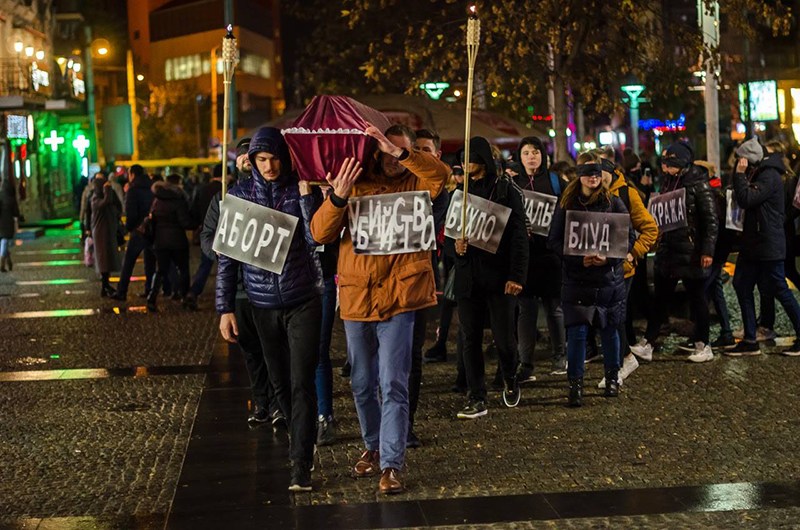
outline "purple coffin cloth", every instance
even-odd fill
[[[383,132],[392,124],[384,114],[349,97],[324,95],[315,97],[290,128],[281,130],[289,147],[294,165],[301,180],[325,182],[325,176],[329,172],[335,177],[345,158],[354,156],[366,167],[377,145],[376,141],[363,133],[369,122]]]

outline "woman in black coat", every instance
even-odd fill
[[[6,272],[12,270],[13,266],[10,251],[16,231],[16,222],[20,215],[19,208],[13,183],[9,178],[2,181],[0,188],[0,272]]]
[[[120,217],[122,213],[122,206],[117,195],[113,190],[112,185],[102,172],[97,174],[92,182],[93,190],[90,201],[91,209],[91,230],[94,243],[95,263],[96,272],[102,277],[101,297],[112,296],[116,293],[109,283],[110,272],[121,270],[121,254],[119,250],[117,235],[120,225]]]
[[[154,247],[157,263],[157,270],[147,300],[147,306],[150,311],[157,311],[157,299],[163,280],[169,273],[171,265],[175,264],[178,270],[180,278],[178,293],[183,299],[189,288],[189,242],[185,232],[193,225],[189,212],[188,200],[180,184],[182,180],[182,176],[173,174],[168,176],[166,182],[156,182],[153,186],[153,193],[155,197],[152,207],[151,221],[154,235]]]
[[[549,248],[562,258],[562,279],[561,296],[567,333],[568,380],[570,385],[569,405],[573,407],[581,406],[587,334],[591,325],[600,330],[606,381],[605,397],[618,397],[618,373],[620,365],[620,345],[617,329],[625,317],[625,294],[623,264],[621,259],[598,256],[564,256],[563,251],[567,210],[599,212],[628,213],[621,199],[613,196],[601,183],[602,171],[599,157],[593,153],[582,153],[578,159],[578,179],[570,183],[564,192],[553,217],[548,240]]]

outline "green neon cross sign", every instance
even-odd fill
[[[450,87],[450,84],[446,82],[432,82],[428,83],[424,83],[420,85],[420,89],[424,90],[432,100],[439,100],[442,94],[446,89]]]
[[[64,137],[59,137],[56,130],[51,130],[50,136],[44,139],[43,141],[45,144],[50,146],[53,152],[57,152],[59,145],[64,143],[65,141]]]
[[[72,143],[73,147],[77,149],[81,157],[85,156],[85,152],[90,146],[90,141],[81,133]]]

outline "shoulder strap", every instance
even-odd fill
[[[627,183],[619,189],[619,198],[621,199],[630,214],[631,207],[629,192],[629,187]]]
[[[560,180],[557,174],[553,172],[549,172],[551,184],[552,189],[556,196],[561,196],[561,187]]]

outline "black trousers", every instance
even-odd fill
[[[185,296],[189,289],[190,278],[189,267],[189,248],[183,249],[159,249],[155,250],[157,265],[157,271],[153,278],[153,284],[150,290],[148,301],[155,302],[164,280],[169,274],[171,265],[175,265],[178,271],[180,283],[177,286],[178,292],[181,296]]]
[[[467,385],[469,389],[469,399],[473,401],[486,400],[485,365],[482,350],[484,323],[487,311],[494,340],[498,353],[499,363],[507,380],[515,375],[517,366],[517,348],[515,332],[515,316],[516,298],[509,295],[482,292],[474,290],[471,297],[457,299],[458,311],[463,339],[463,356]]]
[[[259,408],[267,410],[271,413],[280,409],[268,374],[268,369],[259,338],[249,299],[236,297],[235,314],[239,332],[236,345],[229,345],[234,349],[238,349],[244,358],[251,385],[254,404]]]
[[[691,314],[695,323],[693,334],[690,338],[693,342],[700,341],[708,345],[709,340],[710,317],[705,288],[705,279],[681,279],[690,300]],[[654,278],[655,298],[653,306],[652,317],[648,321],[645,337],[649,343],[654,344],[658,337],[661,325],[667,322],[670,302],[678,283],[678,278],[664,276],[656,274]]]
[[[310,300],[290,308],[276,309],[252,308],[253,317],[276,398],[289,423],[289,431],[291,435],[290,458],[293,462],[311,463],[313,459],[313,448],[316,438],[317,400],[315,380],[319,354],[320,326],[322,309],[320,296],[316,296]]]
[[[412,361],[409,376],[409,425],[413,427],[415,414],[418,407],[421,386],[423,349],[426,336],[427,320],[427,309],[416,310],[415,317],[412,346]]]

